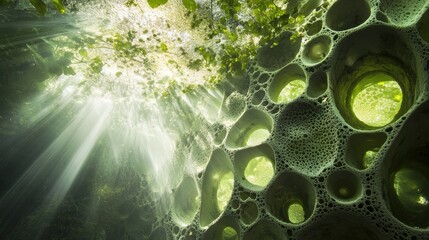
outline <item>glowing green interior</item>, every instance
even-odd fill
[[[225,240],[238,240],[238,235],[235,229],[231,227],[225,227],[222,234],[222,239]]]
[[[397,197],[400,202],[408,211],[416,213],[420,213],[426,210],[429,206],[429,178],[420,172],[413,169],[409,169],[405,168],[398,171],[394,176],[393,184]]]
[[[344,197],[344,198],[348,197],[349,193],[349,191],[346,187],[343,187],[339,188],[338,192],[340,196]]]
[[[299,97],[304,91],[305,89],[305,82],[299,79],[298,80],[294,80],[288,83],[281,91],[278,97],[277,102],[280,103],[288,103]]]
[[[303,206],[299,203],[294,203],[288,206],[288,217],[290,222],[296,224],[302,223],[305,219],[305,214]]]
[[[270,135],[270,131],[264,127],[263,126],[259,127],[256,127],[248,131],[247,136],[244,141],[244,146],[254,146],[258,145],[268,139]]]
[[[378,149],[372,149],[374,150],[369,150],[365,152],[362,163],[364,168],[365,169],[369,168],[374,161],[377,155],[378,151]]]
[[[274,175],[274,170],[272,162],[267,157],[263,156],[259,156],[250,160],[247,165],[244,171],[244,175],[246,180],[251,183],[258,186],[264,187],[267,185]]]
[[[327,46],[324,43],[320,42],[315,44],[311,47],[311,48],[308,55],[313,61],[321,61],[325,58],[327,50]]]
[[[232,195],[234,186],[234,176],[232,172],[228,172],[221,177],[217,191],[217,204],[219,211],[224,211]]]
[[[401,107],[403,97],[401,88],[394,78],[385,72],[378,71],[369,74],[363,78],[353,91],[353,95],[351,103],[354,114],[358,119],[369,126],[376,127],[381,127],[386,125],[393,121],[396,115],[399,111]]]

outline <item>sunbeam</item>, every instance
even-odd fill
[[[118,175],[102,175],[114,165],[118,174],[123,166],[129,166],[144,184],[139,191],[146,196],[143,200],[154,204],[155,219],[161,219],[170,208],[173,191],[185,176],[196,177],[205,167],[212,143],[209,126],[218,119],[224,93],[218,88],[197,86],[206,83],[211,74],[207,69],[196,70],[188,67],[189,60],[179,51],[188,51],[190,55],[194,54],[192,49],[203,38],[192,29],[185,30],[182,15],[174,12],[175,5],[169,10],[156,11],[143,15],[139,11],[125,7],[121,1],[111,1],[107,3],[96,2],[87,4],[80,12],[64,18],[58,15],[35,20],[31,13],[26,21],[14,21],[13,16],[3,15],[9,22],[0,23],[1,30],[17,29],[1,40],[3,49],[12,52],[19,48],[24,49],[12,58],[24,59],[37,69],[46,73],[42,91],[26,100],[17,114],[25,123],[21,127],[20,138],[7,144],[18,146],[19,150],[36,148],[31,151],[38,155],[29,157],[28,167],[22,166],[22,175],[3,193],[0,201],[1,231],[3,235],[20,222],[26,221],[28,214],[37,214],[39,219],[32,233],[33,239],[42,239],[45,231],[52,222],[76,182],[84,167],[91,164],[93,152],[105,157],[100,161],[95,178],[99,188],[93,198],[90,212],[95,213],[103,204],[102,200],[108,183],[117,181]],[[20,155],[12,150],[5,150],[4,169],[13,168],[10,163]],[[146,29],[155,29],[163,39],[159,50],[159,40],[152,42],[147,37]],[[165,15],[166,11],[179,21],[173,21],[177,26],[171,28],[160,16]],[[38,134],[42,144],[32,144]],[[183,144],[184,140],[193,146],[189,149]],[[68,58],[76,53],[78,57],[73,60]],[[56,53],[61,57],[52,62]],[[152,62],[147,61],[147,55],[151,55]],[[81,45],[81,41],[87,41],[87,46]],[[22,214],[17,214],[17,209],[21,209]],[[128,39],[121,39],[122,34]],[[126,23],[126,29],[121,27]]]

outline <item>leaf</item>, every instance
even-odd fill
[[[165,43],[161,43],[160,46],[162,52],[167,52],[168,50],[168,48],[166,44]]]
[[[167,3],[169,1],[167,0],[147,0],[148,3],[151,8],[156,8]]]
[[[124,4],[128,7],[135,6],[137,6],[137,2],[136,4],[135,0],[126,0],[128,1]]]
[[[64,14],[66,9],[65,8],[62,2],[62,0],[51,0],[52,2],[55,6],[57,10],[60,14]]]
[[[30,2],[36,9],[39,14],[44,15],[47,13],[47,5],[41,0],[30,0]]]
[[[89,57],[88,56],[88,53],[86,49],[80,48],[82,49],[78,49],[80,50],[78,51],[81,56],[85,58]]]
[[[91,69],[93,73],[97,74],[101,73],[103,66],[104,65],[100,57],[96,57],[94,58],[93,58],[90,64],[89,63]]]
[[[74,68],[69,67],[65,67],[67,68],[63,68],[65,69],[63,70],[65,75],[76,75],[76,72],[72,69]]]
[[[196,10],[197,6],[197,4],[196,4],[195,0],[182,0],[182,2],[185,8],[189,10],[189,11],[193,11]]]

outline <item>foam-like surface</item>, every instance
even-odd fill
[[[246,103],[239,102],[241,98],[236,92],[225,100],[225,118],[236,120],[228,132],[224,146],[231,152],[236,181],[233,195],[224,212],[204,229],[199,231],[196,238],[213,239],[260,239],[268,236],[273,239],[429,239],[429,199],[427,188],[429,169],[428,162],[422,160],[429,152],[427,137],[427,116],[428,76],[427,9],[428,1],[354,1],[340,0],[333,3],[325,14],[308,25],[307,35],[295,42],[290,42],[286,32],[277,47],[266,47],[261,49],[253,67],[249,68],[250,82]],[[263,184],[255,184],[246,172],[249,164],[255,174],[256,164],[251,160],[260,157],[273,166],[274,176],[264,166],[267,176],[260,172]],[[376,105],[379,98],[399,102],[388,117],[378,120],[373,118],[395,106],[388,104],[380,109]],[[248,132],[255,128],[267,129],[267,134],[248,144]],[[387,77],[394,89],[372,89],[373,84],[383,85],[383,79],[373,79],[381,74]],[[305,82],[305,90],[296,89],[297,80]],[[246,110],[237,117],[244,105]],[[209,190],[203,185],[202,194]],[[362,118],[362,114],[368,114],[369,119]],[[197,223],[202,220],[197,217],[193,220]],[[177,238],[185,237],[178,233]]]

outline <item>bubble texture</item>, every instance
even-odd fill
[[[428,1],[361,0],[357,1],[339,0],[319,5],[327,11],[312,18],[306,26],[307,33],[294,42],[290,41],[291,32],[283,33],[278,46],[261,48],[243,83],[235,79],[223,84],[225,95],[218,122],[212,123],[213,147],[203,147],[214,152],[209,160],[205,151],[205,169],[195,181],[201,194],[202,202],[197,215],[185,214],[186,226],[177,223],[177,215],[183,207],[178,207],[162,221],[164,225],[153,225],[151,239],[264,239],[345,239],[357,240],[370,239],[429,239],[429,164],[427,160],[429,153],[429,88]],[[360,81],[375,71],[387,72],[401,89],[403,96],[398,112],[389,123],[374,127],[366,125],[355,116],[351,103],[354,99],[353,88],[372,84]],[[234,172],[233,192],[223,211],[217,210],[215,201],[218,181],[215,172]],[[260,157],[274,167],[262,184],[256,186],[245,173],[246,169],[253,169],[251,177],[256,177],[255,163],[251,160]],[[280,91],[293,80],[300,80],[305,90],[296,95],[285,96],[289,101],[279,101]],[[176,202],[184,202],[185,194],[178,191]],[[371,92],[365,92],[367,100],[374,98]],[[365,111],[376,113],[377,109],[370,106]],[[194,189],[188,191],[190,196],[196,194]],[[291,6],[296,5],[298,1],[290,1]],[[310,5],[318,1],[305,1]]]

